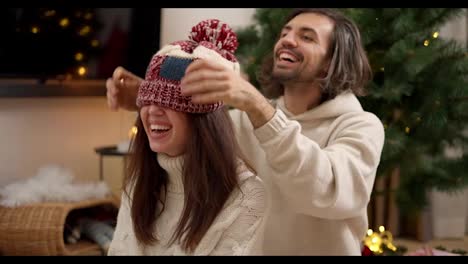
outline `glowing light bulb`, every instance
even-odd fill
[[[62,27],[66,27],[68,26],[70,22],[68,18],[62,18],[59,22],[60,26]]]
[[[56,11],[54,10],[47,10],[44,14],[45,16],[50,17],[55,15],[56,13]]]
[[[84,16],[84,17],[86,20],[90,20],[93,16],[93,14],[91,13],[86,13]]]
[[[80,76],[84,76],[85,75],[87,71],[86,67],[82,66],[80,66],[77,71]]]
[[[79,35],[83,36],[88,34],[91,30],[90,26],[86,25],[87,26],[82,27],[80,31],[79,30]]]
[[[129,137],[129,139],[131,139],[137,134],[138,130],[139,129],[135,126],[133,126],[130,130],[128,135]]]
[[[83,53],[79,52],[78,51],[75,55],[75,60],[78,61],[82,61],[84,57]]]
[[[39,33],[40,29],[38,28],[40,27],[34,26],[31,28],[31,32],[34,34],[35,34]]]
[[[100,46],[99,45],[99,41],[96,39],[95,39],[91,41],[91,45],[94,47]]]

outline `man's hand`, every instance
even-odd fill
[[[118,66],[114,71],[112,78],[107,79],[106,84],[107,94],[107,99],[108,105],[111,110],[116,111],[120,108],[122,108],[130,111],[134,111],[138,110],[136,103],[136,99],[139,87],[143,79],[128,71],[122,67]]]
[[[214,62],[203,59],[199,59],[189,65],[185,75],[181,82],[182,94],[186,96],[192,96],[192,102],[199,104],[207,104],[222,101],[226,104],[238,109],[246,112],[255,128],[258,128],[267,122],[273,117],[275,110],[264,96],[251,84],[234,71]]]

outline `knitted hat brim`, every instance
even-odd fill
[[[168,80],[149,81],[145,80],[140,84],[137,100],[137,106],[140,108],[147,105],[156,105],[174,110],[179,112],[194,113],[207,113],[216,111],[223,106],[223,102],[219,102],[211,104],[194,104],[191,100],[191,96],[182,96],[180,92],[180,82],[176,82]]]

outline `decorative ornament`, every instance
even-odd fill
[[[368,229],[367,234],[364,240],[364,244],[369,250],[375,254],[380,254],[384,253],[384,247],[390,250],[395,252],[397,249],[393,243],[393,236],[390,232],[385,230],[384,226],[380,226],[379,228],[379,232],[375,232],[371,229]]]

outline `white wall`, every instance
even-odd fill
[[[467,29],[468,23],[467,18],[468,14],[466,9],[465,8],[465,13],[458,18],[451,21],[450,21],[441,28],[440,36],[446,38],[451,38],[456,40],[462,44],[466,47],[467,42],[468,38],[468,27]]]
[[[432,209],[433,233],[436,238],[454,238],[463,239],[464,235],[468,233],[468,187],[457,193],[450,193],[434,191],[430,194]],[[468,12],[465,8],[465,14],[456,19],[450,21],[441,28],[440,32],[440,36],[449,39],[454,39],[464,46],[468,48],[467,44],[468,40]],[[454,157],[459,157],[463,154],[463,150],[459,148],[448,148],[446,151],[446,155]],[[468,134],[468,127],[466,131]]]
[[[16,179],[34,176],[39,167],[48,164],[57,164],[72,170],[78,180],[97,180],[99,176],[99,157],[94,151],[95,147],[106,145],[114,145],[127,138],[128,133],[137,114],[123,111],[112,112],[108,109],[106,99],[102,97],[46,98],[0,98],[0,186]]]
[[[196,25],[199,22],[206,19],[218,19],[227,23],[235,30],[250,24],[253,22],[252,18],[256,8],[163,8],[161,15],[161,30],[160,47],[174,41],[187,39],[192,27]]]

